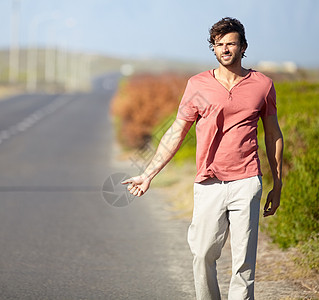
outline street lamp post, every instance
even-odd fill
[[[71,17],[67,18],[60,28],[55,27],[51,28],[50,33],[50,37],[54,38],[56,46],[56,49],[53,53],[48,51],[48,56],[52,55],[52,59],[47,58],[48,65],[46,65],[46,72],[48,76],[47,78],[51,78],[55,77],[55,82],[56,82],[65,89],[73,89],[77,85],[75,77],[77,73],[77,58],[79,55],[75,53],[70,51],[70,38],[65,37],[61,38],[60,31],[64,31],[63,32],[72,30],[76,25],[76,21]]]
[[[40,24],[50,21],[52,21],[58,18],[58,14],[59,13],[55,12],[48,17],[48,15],[37,15],[32,21],[29,27],[29,46],[27,56],[27,89],[28,91],[32,91],[36,90],[37,86],[38,58],[38,52],[36,38],[38,28]]]
[[[11,83],[15,83],[18,81],[19,73],[19,20],[20,4],[20,0],[14,0],[12,1],[11,22],[11,35],[10,52],[9,65],[10,63],[9,70],[9,82]]]

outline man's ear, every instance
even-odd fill
[[[242,55],[247,49],[247,46],[245,45],[241,47],[241,51]]]
[[[216,56],[216,54],[213,47],[211,48],[213,49],[211,49],[214,55]]]
[[[245,57],[246,57],[244,53],[246,51],[247,47],[247,45],[245,45],[241,47],[241,50],[242,58]]]

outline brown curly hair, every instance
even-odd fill
[[[227,34],[232,32],[236,32],[239,34],[240,38],[240,46],[244,48],[248,48],[248,44],[245,35],[245,31],[244,27],[240,21],[235,18],[234,18],[227,17],[223,18],[212,26],[210,30],[209,29],[210,36],[208,40],[209,44],[209,48],[213,51],[214,51],[213,46],[214,48],[216,38],[218,37],[222,37]],[[245,54],[243,52],[242,57],[245,57]]]

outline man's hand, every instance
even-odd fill
[[[266,150],[269,163],[271,169],[274,182],[273,189],[269,192],[265,206],[263,215],[266,217],[272,215],[274,215],[276,211],[280,204],[280,199],[282,184],[281,178],[282,176],[282,168],[283,146],[283,138],[278,122],[277,115],[270,115],[262,118],[265,134],[265,138]]]
[[[263,216],[266,217],[272,215],[274,215],[277,209],[280,205],[280,201],[281,189],[275,189],[275,188],[269,192],[266,203],[264,207],[264,211]]]
[[[138,176],[132,177],[122,182],[122,184],[129,184],[127,188],[131,194],[132,194],[139,197],[143,195],[148,189],[150,185],[151,180],[145,176],[143,175]]]

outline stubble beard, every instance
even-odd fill
[[[216,57],[216,58],[221,65],[225,66],[225,67],[234,65],[238,63],[238,60],[239,62],[241,58],[241,54],[242,53],[238,52],[233,53],[229,52],[227,53],[223,53],[218,56],[217,54]],[[225,54],[230,54],[231,56],[230,60],[225,61],[224,59],[223,61],[222,55],[227,55]]]

